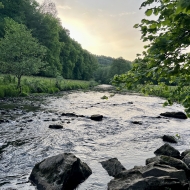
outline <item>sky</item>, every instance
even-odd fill
[[[83,46],[82,47],[92,53],[92,54],[109,56],[115,58],[122,57],[128,60],[133,61],[136,57],[136,53],[142,53],[144,44],[140,39],[141,35],[140,30],[132,27],[139,22],[145,17],[144,10],[139,10],[140,5],[145,0],[51,0],[56,4],[58,15],[62,22],[62,26],[66,28],[70,31],[70,36]],[[45,0],[36,0],[41,3]]]

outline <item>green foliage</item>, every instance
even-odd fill
[[[115,76],[113,83],[121,87],[134,88],[143,81],[143,84],[149,85],[153,84],[153,80],[157,81],[157,85],[158,84],[166,87],[174,84],[178,86],[172,90],[167,96],[168,100],[168,105],[175,101],[181,103],[186,109],[187,114],[190,115],[190,97],[187,91],[189,91],[190,71],[190,59],[190,55],[187,48],[189,47],[190,43],[190,32],[189,28],[190,16],[190,1],[184,0],[172,1],[166,0],[162,1],[152,0],[147,0],[142,3],[141,8],[147,7],[145,14],[148,16],[153,15],[152,14],[156,16],[156,20],[146,19],[142,19],[140,24],[137,24],[133,27],[140,28],[142,34],[141,39],[148,44],[144,47],[145,49],[142,53],[140,56],[139,54],[131,71],[124,75]]]
[[[15,75],[18,80],[17,86],[20,90],[20,81],[22,76],[25,75],[29,75],[38,73],[40,69],[45,63],[40,60],[43,59],[43,58],[46,52],[46,48],[40,45],[35,38],[32,37],[31,33],[24,25],[16,23],[14,20],[6,18],[5,21],[5,27],[6,25],[5,33],[5,37],[1,39],[0,40],[0,64],[1,62],[0,69],[5,73],[9,73]]]
[[[36,75],[42,76],[55,77],[59,75],[67,79],[71,79],[88,80],[92,79],[93,73],[96,69],[98,65],[96,57],[89,52],[83,49],[79,43],[78,43],[69,36],[69,31],[62,26],[60,19],[56,17],[57,14],[55,2],[45,1],[40,5],[34,0],[19,0],[15,1],[5,0],[1,0],[4,7],[0,12],[0,38],[4,38],[6,30],[5,23],[6,18],[10,18],[23,26],[25,25],[25,29],[29,29],[31,34],[39,43],[45,47],[47,52],[45,57],[43,57],[43,61],[47,63],[45,66],[41,67],[40,73]],[[11,50],[14,52],[19,48]],[[8,71],[4,72],[8,74]],[[21,42],[25,40],[23,39]],[[6,45],[9,46],[10,44]],[[0,6],[1,9],[1,3]]]
[[[3,9],[4,7],[3,3],[1,1],[0,3],[0,9]]]
[[[103,62],[101,62],[99,67],[95,73],[94,72],[94,76],[95,80],[103,84],[107,84],[110,83],[111,79],[117,74],[121,74],[126,72],[130,70],[131,68],[131,62],[126,60],[121,57],[120,57],[116,59],[111,58],[112,62],[109,66],[103,66],[108,64],[103,64]],[[102,61],[102,56],[100,60]]]
[[[13,76],[5,75],[0,75],[0,98],[6,97],[25,96],[29,95],[31,93],[49,93],[51,94],[56,93],[60,91],[73,90],[84,89],[88,89],[94,85],[96,85],[97,84],[93,81],[87,81],[71,80],[67,80],[62,78],[59,82],[59,88],[58,88],[56,83],[58,79],[56,78],[35,77],[33,77],[23,76],[23,80],[21,81],[21,85],[22,91],[20,94],[18,88],[17,90],[17,86],[14,81],[14,80],[4,82],[4,78],[9,78],[13,79],[14,78]]]
[[[108,97],[105,95],[101,97],[101,99],[105,99],[108,100]]]

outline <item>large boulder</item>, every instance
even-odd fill
[[[190,149],[187,149],[181,153],[181,157],[182,159],[188,154],[190,154]]]
[[[108,190],[164,190],[168,189],[173,190],[188,190],[188,183],[181,181],[180,180],[176,178],[172,178],[168,176],[164,176],[158,177],[151,176],[143,178],[143,176],[141,172],[133,169],[133,170],[126,171],[122,172],[119,174],[112,180],[108,183]]]
[[[187,177],[185,171],[182,169],[177,169],[174,167],[172,167],[168,165],[153,163],[151,163],[146,166],[141,168],[143,169],[139,170],[141,171],[142,175],[144,178],[152,176],[157,177],[168,176],[172,178],[176,178],[180,180],[181,181],[187,181]]]
[[[163,155],[159,156],[158,156],[151,158],[147,159],[146,162],[147,165],[151,163],[154,163],[166,165],[173,167],[175,167],[177,169],[181,169],[187,172],[187,173],[189,172],[189,168],[188,167],[182,160],[167,156]]]
[[[122,171],[126,170],[123,165],[119,162],[117,158],[112,158],[110,159],[105,161],[99,162],[101,163],[103,168],[107,171],[109,175],[114,177]]]
[[[182,160],[189,168],[190,166],[190,153],[188,154],[186,154],[184,158]]]
[[[79,184],[86,180],[92,173],[91,169],[89,168],[87,164],[81,162],[81,160],[71,153],[64,153],[56,156],[50,157],[35,165],[29,178],[30,181],[35,185],[36,185],[38,190],[71,190],[75,189],[78,185]]]
[[[166,113],[161,113],[160,115],[165,117],[169,117],[181,119],[187,119],[187,116],[182,112],[164,112]]]
[[[155,151],[154,154],[158,156],[159,155],[163,155],[170,156],[176,158],[180,158],[180,152],[171,146],[167,143],[165,143],[165,144]]]

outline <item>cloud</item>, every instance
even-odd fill
[[[60,9],[69,10],[71,9],[71,7],[66,5],[64,6],[58,5],[60,6],[56,6]]]
[[[122,12],[124,13],[120,13],[119,16],[120,16],[133,15],[137,13],[135,12]]]

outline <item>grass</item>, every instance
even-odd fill
[[[52,78],[28,76],[23,76],[21,81],[22,89],[22,93],[18,94],[17,84],[17,80],[14,76],[1,74],[0,77],[0,98],[6,97],[25,96],[26,96],[32,93],[45,93],[52,94],[56,93],[60,91],[74,90],[81,89],[88,89],[97,84],[93,81],[88,81],[72,80],[68,80],[61,78],[63,77]]]

